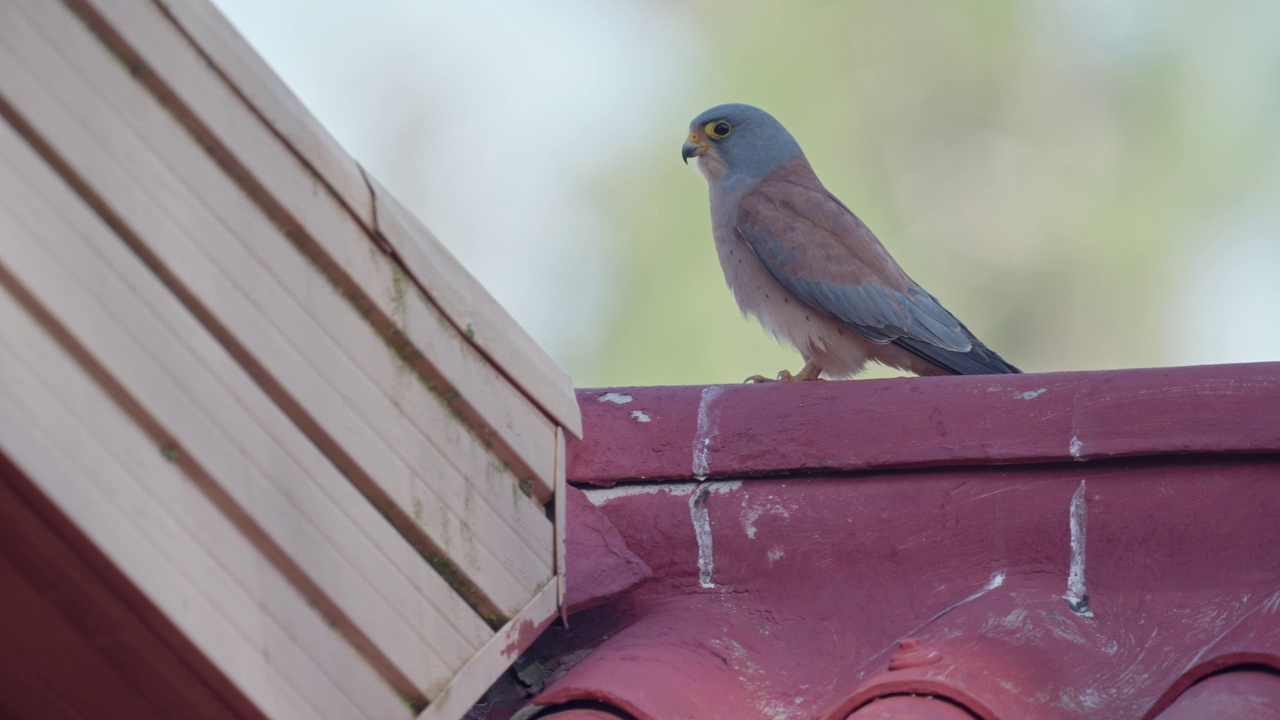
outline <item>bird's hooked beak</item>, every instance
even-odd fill
[[[708,151],[709,147],[707,141],[701,138],[695,133],[691,133],[682,147],[682,158],[686,165],[691,157],[700,157]]]

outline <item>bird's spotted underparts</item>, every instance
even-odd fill
[[[694,157],[709,186],[714,241],[726,280],[743,314],[754,316],[779,340],[797,349],[805,359],[804,369],[794,376],[784,370],[779,379],[843,378],[858,374],[869,360],[922,375],[1016,373],[1021,372],[983,344],[968,329],[901,269],[868,227],[820,182],[795,139],[774,117],[757,107],[728,103],[707,110],[692,121],[681,153],[686,162]]]

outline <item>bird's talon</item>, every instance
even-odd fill
[[[776,382],[774,380],[758,374],[746,378],[743,382],[744,383],[758,384]]]

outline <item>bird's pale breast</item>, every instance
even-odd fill
[[[792,346],[807,359],[815,360],[824,370],[824,375],[834,379],[850,377],[861,371],[868,360],[873,359],[883,364],[923,375],[938,374],[936,367],[893,345],[883,345],[867,340],[831,316],[804,303],[776,280],[738,233],[736,227],[738,200],[734,193],[714,192],[711,193],[712,229],[718,256],[727,283],[744,315],[753,316],[782,343]]]
[[[713,193],[712,202],[713,233],[718,256],[728,285],[743,315],[753,316],[780,341],[795,348],[807,358],[816,359],[831,377],[848,377],[859,372],[869,357],[870,343],[827,315],[813,309],[784,288],[768,271],[738,234],[734,224],[737,203],[733,197],[718,198]]]

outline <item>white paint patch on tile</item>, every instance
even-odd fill
[[[769,495],[748,506],[744,506],[741,517],[743,528],[748,538],[755,539],[757,532],[755,523],[762,515],[778,515],[784,518],[789,518],[795,505],[784,505],[777,496]]]
[[[762,699],[757,702],[757,706],[769,720],[790,720],[791,716],[790,711],[792,710],[780,699]]]
[[[1016,608],[1004,618],[993,621],[1008,629],[1015,630],[1020,629],[1027,616],[1027,611],[1022,608]]]
[[[1003,585],[1007,574],[1003,569],[992,574],[987,583],[980,589],[964,599],[946,608],[932,617],[903,636],[908,637],[915,635],[919,630],[959,607],[974,600]]]
[[[948,609],[948,611],[954,608],[972,601],[993,590],[1002,586],[1006,578],[1006,574],[1004,570],[1000,570],[993,574],[985,585],[980,589],[955,605]]]
[[[1070,456],[1077,461],[1082,461],[1085,459],[1082,456],[1083,444],[1074,434],[1069,441],[1068,451]]]
[[[1082,480],[1079,487],[1073,495],[1069,509],[1071,557],[1067,585],[1067,591],[1064,598],[1075,613],[1083,617],[1094,617],[1093,613],[1088,607],[1088,602],[1085,578],[1085,566],[1087,515],[1086,481]]]
[[[707,501],[712,494],[725,494],[741,489],[743,480],[725,480],[725,481],[670,483],[640,483],[620,485],[610,488],[589,488],[582,491],[597,508],[620,498],[661,493],[679,497],[687,495],[690,515],[698,547],[698,572],[700,585],[705,588],[715,588],[712,577],[714,568],[712,533]]]
[[[724,386],[707,386],[702,389],[697,419],[697,427],[692,446],[692,475],[699,480],[705,479],[709,474],[709,464],[710,444],[718,432],[719,409],[712,407],[714,401],[724,390]]]
[[[711,492],[719,494],[725,494],[740,488],[744,481],[740,480],[730,480],[714,481],[705,484],[710,488]]]
[[[1276,613],[1280,608],[1280,592],[1277,592],[1272,595],[1260,606],[1263,613]]]
[[[631,417],[638,422],[643,423],[647,423],[651,422],[650,416],[642,410],[635,410],[631,412]]]
[[[1034,391],[1028,391],[1014,394],[1015,399],[1031,400],[1036,398],[1045,392],[1046,392],[1047,388],[1041,388]]]
[[[633,401],[633,396],[626,394],[614,392],[606,392],[597,398],[597,402],[609,402],[620,405],[629,403]]]
[[[978,592],[966,599],[966,602],[1002,586],[1006,578],[1006,572],[1002,570],[993,574],[986,585]]]
[[[595,506],[602,506],[615,499],[641,495],[656,494],[660,492],[675,496],[689,496],[700,484],[692,482],[648,482],[646,483],[626,483],[607,488],[583,488],[583,492]],[[726,493],[740,488],[743,480],[725,480],[702,483],[713,493]]]
[[[782,559],[785,555],[784,549],[780,546],[775,546],[768,551],[767,554],[768,560],[772,563]]]
[[[992,574],[987,583],[980,589],[964,599],[950,606],[933,618],[930,622],[953,610],[982,596],[989,592],[1002,586],[1006,578],[1006,573],[1003,569]]]
[[[637,483],[635,484],[622,484],[606,488],[583,488],[583,492],[595,506],[602,506],[610,501],[618,498],[650,494],[655,494],[661,491],[673,494],[686,494],[677,492],[676,485],[682,484]]]
[[[699,585],[704,588],[714,588],[713,575],[714,568],[713,549],[713,543],[709,512],[707,508],[707,501],[712,488],[699,486],[689,497],[689,505],[691,518],[698,547],[698,563]]]

